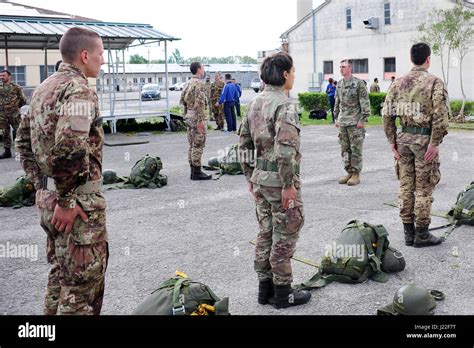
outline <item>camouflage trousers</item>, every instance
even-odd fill
[[[339,138],[339,142],[341,146],[341,151],[345,169],[347,173],[361,173],[363,166],[363,145],[366,131],[365,128],[358,129],[356,126],[340,126]]]
[[[41,208],[41,225],[47,234],[47,260],[52,266],[48,278],[47,292],[45,297],[44,310],[44,315],[99,315],[102,307],[105,284],[105,275],[109,254],[107,241],[103,240],[92,244],[83,244],[94,234],[105,232],[105,211],[86,212],[89,219],[88,223],[83,222],[81,218],[77,216],[72,232],[66,235],[56,230],[50,222],[53,215],[53,211]]]
[[[4,114],[0,116],[0,131],[2,135],[3,143],[5,149],[11,149],[12,143],[12,138],[11,136],[10,125],[13,129],[13,133],[15,137],[15,135],[20,123],[20,115],[16,113],[12,114]]]
[[[257,273],[259,281],[264,281],[272,279],[275,285],[284,285],[291,284],[293,280],[291,261],[291,257],[293,256],[300,231],[304,223],[303,203],[301,197],[301,190],[298,189],[298,196],[293,208],[284,211],[281,205],[281,188],[270,187],[254,185],[254,192],[256,196],[256,214],[259,225],[259,232],[256,242],[254,268]]]
[[[201,166],[201,162],[206,140],[206,134],[207,122],[205,124],[204,132],[201,132],[197,127],[193,126],[192,127],[188,125],[187,127],[188,143],[189,143],[188,158],[189,164],[195,166]]]
[[[216,123],[218,127],[223,129],[225,124],[225,121],[223,104],[216,107],[214,104],[212,107],[212,112]]]
[[[425,161],[424,157],[427,147],[419,144],[397,144],[401,158],[396,165],[397,176],[400,181],[399,203],[400,209],[400,217],[404,223],[411,223],[416,222],[416,226],[428,227],[431,221],[430,215],[433,199],[432,194],[441,177],[439,167],[439,157],[437,156],[433,161],[429,162]]]

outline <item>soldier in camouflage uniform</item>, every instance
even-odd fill
[[[210,82],[211,77],[210,75],[206,75],[205,84],[207,100],[207,103],[209,107],[209,113],[211,122],[212,121],[214,121],[210,105],[211,86],[211,80]]]
[[[386,98],[382,112],[385,132],[396,160],[397,175],[400,181],[400,216],[404,226],[406,246],[423,247],[440,244],[442,240],[430,234],[429,230],[431,208],[433,200],[432,194],[440,178],[438,148],[448,131],[448,122],[449,112],[447,91],[443,81],[428,72],[431,60],[431,51],[428,45],[421,43],[414,45],[411,49],[411,59],[415,66],[408,74],[393,83]],[[402,130],[397,136],[396,117],[399,117]]]
[[[102,40],[98,34],[86,28],[71,28],[63,36],[60,42],[60,50],[63,60],[57,72],[43,82],[34,92],[28,113],[22,118],[17,140],[17,148],[21,157],[22,166],[37,190],[36,202],[41,214],[41,225],[47,235],[47,258],[52,267],[49,276],[44,311],[45,315],[66,314],[97,315],[101,312],[105,283],[105,275],[108,259],[108,249],[106,225],[106,202],[102,192],[102,149],[104,141],[104,133],[99,121],[99,107],[97,94],[88,84],[87,78],[96,78],[104,61]]]
[[[10,125],[13,129],[13,136],[16,137],[16,132],[18,128],[20,120],[20,108],[26,104],[26,99],[20,86],[11,82],[11,73],[7,70],[3,70],[0,74],[0,130],[2,130],[2,134],[4,147],[4,153],[0,155],[0,159],[11,158],[12,156],[11,151],[12,139],[10,133]]]
[[[303,203],[301,195],[300,166],[301,157],[300,148],[300,128],[298,115],[295,107],[284,92],[292,88],[294,81],[293,59],[287,53],[279,53],[263,61],[261,77],[266,82],[266,89],[250,103],[247,116],[241,125],[239,158],[251,192],[255,199],[257,219],[259,224],[260,231],[257,237],[256,252],[254,266],[258,276],[259,284],[258,303],[263,304],[271,303],[276,309],[307,303],[312,295],[308,292],[292,289],[291,284],[293,280],[291,262],[300,231],[304,223]],[[256,153],[256,161],[252,160]]]
[[[362,170],[363,156],[363,144],[365,137],[365,125],[370,115],[370,104],[368,94],[367,87],[363,80],[358,79],[352,75],[352,63],[347,59],[343,59],[340,63],[340,71],[343,78],[337,85],[335,107],[334,111],[336,120],[336,126],[340,129],[339,136],[344,164],[347,175],[339,179],[339,183],[354,186],[360,184],[360,174]]]
[[[182,91],[180,102],[183,109],[184,119],[187,126],[188,141],[189,145],[188,155],[188,159],[191,169],[190,180],[209,180],[213,177],[202,172],[201,162],[206,140],[207,122],[206,112],[207,102],[206,88],[201,79],[204,73],[204,69],[200,62],[194,62],[190,65],[190,69],[193,76]]]
[[[216,106],[219,100],[225,85],[221,78],[221,74],[218,72],[215,76],[215,81],[211,84],[210,105],[215,120],[218,127],[214,130],[219,130],[224,131],[224,119],[225,121],[223,105]]]

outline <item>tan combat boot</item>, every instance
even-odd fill
[[[354,172],[351,177],[347,182],[347,185],[350,186],[355,186],[359,184],[360,182],[360,174],[355,172]]]
[[[347,184],[347,183],[352,176],[352,173],[350,173],[345,176],[341,177],[339,180],[339,184]]]

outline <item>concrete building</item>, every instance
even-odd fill
[[[127,91],[138,90],[141,85],[149,83],[159,84],[163,90],[165,87],[165,64],[125,64],[125,74],[119,73],[120,81],[113,84],[116,86],[118,85],[123,86],[124,78],[126,81]],[[224,79],[224,74],[229,73],[241,84],[243,88],[249,88],[251,80],[258,77],[258,64],[205,64],[206,73],[210,75],[213,80],[216,72],[220,72]],[[181,82],[185,82],[193,76],[189,69],[189,64],[168,64],[169,86]],[[106,70],[102,72],[99,86],[108,86],[109,82],[109,76]]]
[[[294,26],[281,35],[284,46],[288,45],[288,51],[293,57],[296,69],[296,81],[290,96],[295,97],[301,92],[325,90],[329,77],[340,79],[339,63],[342,58],[346,57],[354,60],[354,74],[369,84],[377,77],[382,91],[387,91],[392,76],[399,77],[407,73],[412,67],[409,54],[410,47],[420,35],[417,27],[428,20],[432,8],[443,9],[455,6],[454,0],[333,0],[327,0],[322,4],[311,11]],[[464,88],[468,99],[474,99],[474,49],[466,55],[463,63],[464,79]],[[459,62],[453,53],[449,66],[450,77],[449,84],[450,99],[462,99],[459,78]],[[433,55],[431,72],[442,78],[440,57]],[[474,8],[471,1],[463,1],[468,8]]]

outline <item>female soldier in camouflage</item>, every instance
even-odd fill
[[[265,90],[250,103],[246,119],[242,123],[240,137],[240,160],[251,192],[255,199],[257,216],[260,231],[257,237],[255,267],[260,282],[259,286],[258,303],[263,304],[271,303],[275,308],[283,308],[307,303],[312,295],[308,292],[291,289],[292,277],[291,260],[299,234],[304,222],[303,205],[301,197],[301,183],[299,173],[301,156],[300,151],[300,129],[298,115],[295,107],[285,93],[294,86],[294,70],[292,57],[285,53],[279,53],[266,59],[261,66],[261,77],[266,85]]]

